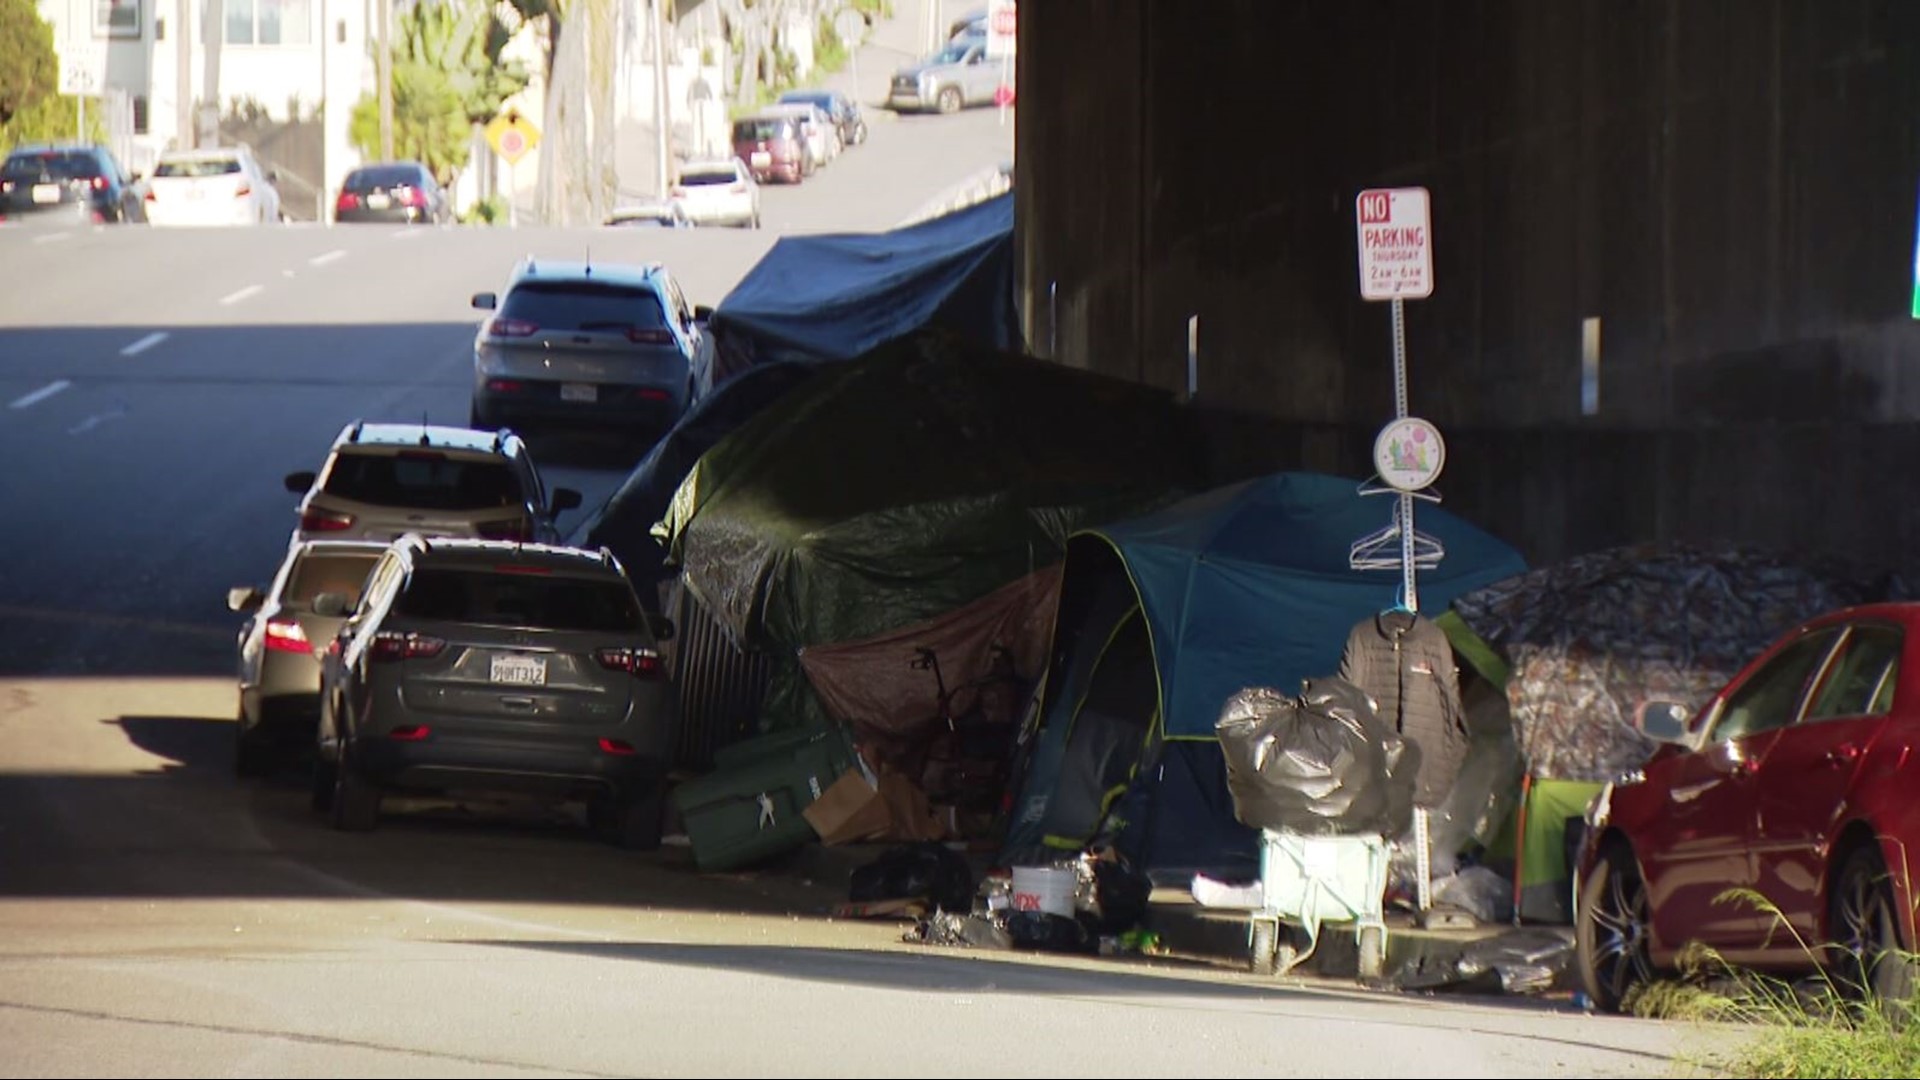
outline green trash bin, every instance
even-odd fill
[[[731,747],[711,775],[679,785],[672,796],[684,822],[697,867],[704,871],[730,871],[799,847],[818,838],[801,813],[855,763],[851,744],[841,730],[817,730],[776,734]]]

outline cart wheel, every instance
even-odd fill
[[[1277,947],[1278,927],[1275,921],[1257,918],[1252,921],[1251,961],[1253,974],[1266,976],[1276,974],[1278,956]]]
[[[1358,934],[1358,975],[1364,979],[1375,979],[1382,975],[1384,967],[1384,929],[1380,927],[1362,927]]]

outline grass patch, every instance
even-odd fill
[[[1759,1034],[1727,1059],[1696,1063],[1737,1076],[1768,1080],[1772,1078],[1853,1078],[1920,1077],[1920,1025],[1910,1020],[1919,1001],[1880,1001],[1870,993],[1852,992],[1827,971],[1796,981],[1732,967],[1713,949],[1695,944],[1677,958],[1678,979],[1651,983],[1628,994],[1622,1010],[1640,1017],[1712,1023],[1739,1023],[1759,1026]],[[1753,904],[1773,920],[1775,932],[1789,933],[1810,958],[1815,949],[1792,930],[1776,907],[1752,890],[1731,890],[1718,900]],[[1881,962],[1914,965],[1920,958],[1902,953]]]

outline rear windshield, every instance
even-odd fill
[[[206,177],[239,173],[243,170],[237,159],[225,159],[173,160],[160,162],[153,174],[157,177]]]
[[[423,186],[420,171],[412,166],[381,166],[358,169],[349,174],[343,185],[347,189],[356,191],[403,186]]]
[[[54,178],[91,178],[102,174],[98,161],[93,155],[84,152],[57,152],[17,154],[8,158],[3,169],[4,175],[15,177],[38,177],[44,174]]]
[[[731,184],[739,179],[733,168],[713,168],[700,170],[690,171],[682,175],[680,183],[685,186],[702,186]]]
[[[659,300],[650,290],[628,286],[580,281],[524,282],[510,291],[501,308],[502,317],[526,321],[542,328],[585,330],[618,330],[632,328],[661,328],[667,325]]]
[[[736,141],[747,140],[773,140],[792,137],[790,121],[777,118],[757,118],[739,121],[735,124],[733,137]]]
[[[329,592],[345,594],[349,608],[357,606],[365,580],[379,556],[378,552],[348,554],[308,554],[297,563],[282,596],[283,603],[305,607],[319,594]]]
[[[423,568],[414,571],[396,604],[396,613],[409,618],[554,630],[633,634],[644,625],[632,590],[621,581],[518,572],[501,572],[479,569]]]
[[[323,488],[326,493],[378,506],[419,508],[424,510],[469,511],[519,506],[522,501],[514,475],[507,463],[496,459],[455,459],[433,450],[375,453],[344,450],[334,459]]]

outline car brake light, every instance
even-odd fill
[[[96,191],[103,191],[107,189],[108,184],[105,176],[96,176],[91,179],[91,187]]]
[[[243,180],[237,184],[234,194],[236,198],[248,196],[251,192],[250,182]]]
[[[653,329],[631,328],[626,332],[629,340],[636,343],[655,344],[670,344],[673,339],[670,331],[663,329]]]
[[[531,539],[531,528],[524,518],[481,523],[475,529],[482,539],[525,542]]]
[[[343,192],[339,197],[337,205],[339,209],[356,209],[360,204],[360,199],[356,194],[349,192]]]
[[[489,321],[488,333],[497,337],[524,337],[533,335],[539,328],[538,324],[529,321],[504,317],[495,317]]]
[[[376,661],[396,661],[437,656],[444,650],[446,643],[444,639],[409,632],[393,631],[379,631],[374,637],[369,649],[369,659]]]
[[[646,387],[635,390],[635,396],[642,400],[662,402],[670,400],[671,396],[670,392],[662,389],[651,387]]]
[[[422,189],[408,189],[403,201],[408,205],[424,209],[428,204],[427,197]]]
[[[310,509],[302,513],[300,521],[301,530],[307,532],[329,532],[345,530],[352,526],[354,520],[353,515],[323,510]]]
[[[602,737],[598,741],[599,748],[606,753],[619,756],[629,756],[636,755],[637,751],[631,744],[623,740],[619,740]]]
[[[391,729],[388,734],[389,738],[396,741],[424,741],[430,733],[430,728],[425,725],[405,725]]]
[[[144,195],[144,201],[151,203],[157,201],[156,196],[156,192],[150,188]]]
[[[665,678],[665,668],[663,660],[655,650],[644,648],[601,648],[595,654],[600,665],[610,670],[624,671],[637,678],[648,680],[657,680]]]
[[[311,645],[303,630],[297,622],[289,617],[280,617],[269,620],[265,625],[265,647],[270,650],[297,653],[311,653]]]
[[[520,393],[524,388],[524,384],[517,380],[494,378],[488,380],[486,386],[488,391],[498,393]]]

